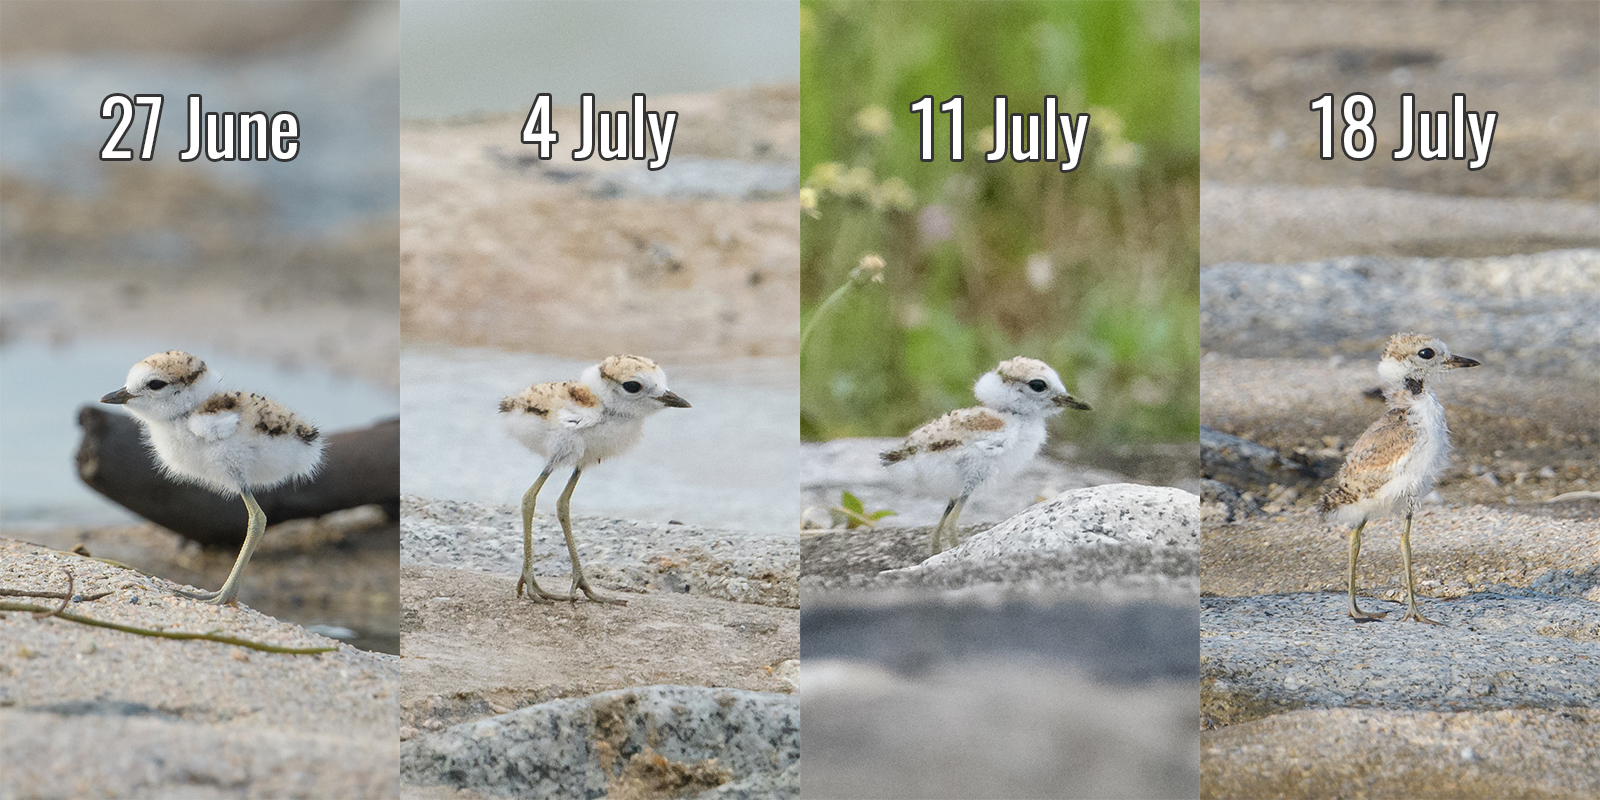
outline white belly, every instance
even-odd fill
[[[248,431],[240,431],[219,439],[200,439],[181,424],[146,422],[145,427],[150,444],[168,475],[204,486],[220,493],[236,493],[247,486],[253,489],[269,489],[295,477],[311,477],[320,463],[322,438],[310,444],[291,436],[254,435]]]

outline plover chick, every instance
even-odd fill
[[[976,382],[973,392],[982,405],[952,411],[914,430],[900,447],[880,454],[884,466],[905,463],[913,467],[922,486],[951,499],[932,534],[931,551],[935,555],[942,551],[946,530],[951,547],[958,543],[957,519],[971,494],[989,481],[1010,476],[1030,462],[1047,439],[1046,420],[1067,408],[1090,410],[1090,406],[1069,394],[1057,373],[1045,363],[1021,356],[1003,362]]]
[[[1348,615],[1360,622],[1380,620],[1387,612],[1363,612],[1356,603],[1356,568],[1363,528],[1370,519],[1403,509],[1406,517],[1400,543],[1406,575],[1407,611],[1402,620],[1439,624],[1423,616],[1417,606],[1409,536],[1415,511],[1421,498],[1429,493],[1448,460],[1450,441],[1443,409],[1428,384],[1434,376],[1446,370],[1480,366],[1477,360],[1451,354],[1443,341],[1421,334],[1408,332],[1394,335],[1387,342],[1377,370],[1385,385],[1384,396],[1389,409],[1358,438],[1320,502],[1319,509],[1329,520],[1353,526],[1348,539]]]
[[[321,464],[324,441],[317,429],[286,408],[260,395],[236,391],[217,391],[217,377],[202,360],[185,352],[170,351],[149,356],[132,367],[123,388],[101,397],[103,403],[124,405],[143,427],[148,441],[167,475],[225,494],[239,493],[249,513],[247,535],[228,578],[218,592],[178,593],[215,604],[236,605],[241,577],[264,532],[266,519],[252,492],[272,488],[292,479],[311,477]]]
[[[648,358],[617,354],[585,370],[577,381],[535,384],[520,393],[503,399],[499,407],[511,436],[547,461],[541,473],[523,497],[524,565],[516,588],[519,598],[526,586],[530,597],[541,602],[552,600],[576,600],[579,589],[592,601],[625,605],[625,600],[603,597],[592,589],[583,574],[571,525],[570,499],[583,470],[626,452],[641,438],[644,419],[666,407],[689,408],[691,404],[668,389],[664,371]],[[569,480],[557,503],[557,517],[564,533],[572,568],[572,586],[567,596],[550,593],[538,586],[533,573],[532,523],[537,495],[554,470],[572,467]]]

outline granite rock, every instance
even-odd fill
[[[401,748],[401,779],[407,785],[445,785],[507,797],[685,797],[703,794],[712,797],[792,796],[798,791],[799,699],[793,695],[686,686],[649,686],[606,692],[584,698],[555,701],[456,726],[414,739]]]

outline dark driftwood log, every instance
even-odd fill
[[[237,495],[226,497],[200,487],[166,478],[144,440],[139,424],[130,417],[85,405],[78,416],[83,435],[77,454],[78,474],[89,487],[143,517],[204,545],[236,547],[242,543],[248,520],[244,504]],[[399,420],[393,419],[366,428],[329,434],[322,468],[314,479],[256,494],[269,524],[300,518],[315,517],[338,510],[371,504],[381,504],[392,519],[399,516]]]

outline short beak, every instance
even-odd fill
[[[679,408],[691,408],[690,403],[671,391],[668,391],[656,398],[660,402],[665,406]]]
[[[1475,367],[1480,366],[1480,362],[1473,359],[1457,355],[1453,355],[1445,362],[1444,366],[1448,369]]]
[[[104,395],[99,402],[110,404],[124,404],[136,395],[127,392],[125,388]]]
[[[1054,397],[1054,403],[1058,406],[1080,410],[1091,410],[1090,405],[1068,394],[1061,394]]]

